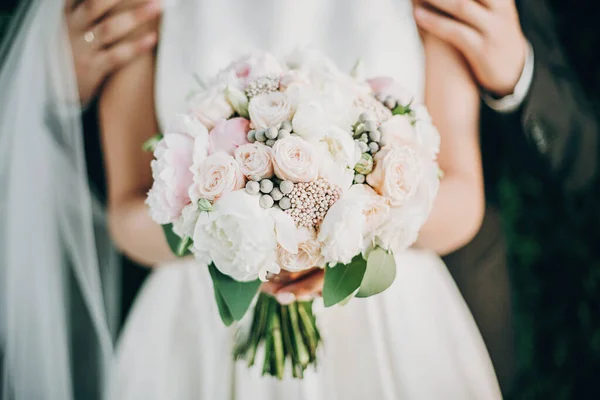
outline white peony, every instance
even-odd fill
[[[361,253],[365,250],[365,233],[367,225],[367,219],[364,211],[367,201],[362,185],[353,185],[328,211],[320,227],[318,239],[322,247],[322,254],[326,263],[331,264],[335,264],[339,263],[346,264],[350,263],[354,256]]]
[[[249,115],[255,129],[265,129],[278,124],[283,121],[292,119],[293,111],[291,105],[286,95],[280,92],[271,92],[273,93],[264,94],[254,97],[250,101],[248,109]]]
[[[194,246],[193,252],[197,254],[208,254],[215,265],[221,272],[239,281],[251,281],[258,278],[265,279],[268,272],[277,273],[281,270],[277,264],[277,243],[275,223],[268,210],[264,209],[259,205],[258,198],[241,190],[226,194],[219,201],[215,202],[213,211],[201,213],[196,224],[193,237]]]
[[[189,104],[191,113],[209,130],[213,128],[220,119],[228,119],[234,114],[234,110],[226,98],[225,93],[226,85],[220,84],[211,87],[195,96],[191,99]]]
[[[182,211],[180,217],[173,221],[173,232],[177,235],[182,238],[187,237],[192,237],[196,223],[200,214],[197,202],[193,202],[185,206]]]
[[[319,89],[313,86],[303,87],[296,90],[289,89],[286,93],[291,92],[289,95],[296,109],[292,123],[294,132],[300,136],[308,140],[317,140],[322,133],[322,128],[329,126],[336,126],[346,131],[350,131],[351,125],[357,120],[358,116],[353,108],[354,93],[345,92],[341,87],[334,84],[329,84]]]
[[[361,156],[360,150],[357,144],[354,140],[350,132],[333,125],[331,126],[321,128],[321,133],[319,136],[319,142],[325,145],[327,150],[337,165],[353,168],[359,160]]]

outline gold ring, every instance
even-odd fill
[[[88,31],[84,34],[84,40],[88,43],[90,44],[94,42],[96,38],[96,37],[92,30]]]

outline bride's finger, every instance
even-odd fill
[[[150,21],[158,16],[161,10],[159,4],[155,2],[150,2],[141,6],[106,17],[99,22],[92,30],[94,34],[98,39],[102,46],[109,46],[125,38],[143,24]]]
[[[324,272],[320,270],[302,279],[282,287],[275,292],[277,299],[281,302],[281,298],[285,297],[287,298],[288,294],[293,294],[296,299],[307,299],[315,296],[322,291],[323,285]]]
[[[414,13],[417,24],[420,28],[444,41],[449,43],[468,56],[473,51],[479,48],[483,41],[481,33],[477,31],[470,26],[451,17],[424,7],[416,7]]]
[[[153,32],[145,35],[139,39],[133,40],[127,40],[102,51],[99,56],[99,63],[102,67],[104,74],[107,75],[124,65],[125,65],[138,56],[152,49],[157,44],[157,34]]]
[[[489,19],[489,11],[480,3],[474,0],[422,0],[418,7],[422,7],[426,6],[433,7],[435,10],[440,11],[448,16],[453,17],[463,22],[480,31],[484,31]]]

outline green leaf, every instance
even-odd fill
[[[230,313],[234,320],[239,321],[246,313],[259,289],[261,283],[259,279],[249,282],[240,282],[220,272],[212,262],[208,267],[212,278],[215,289],[215,293],[219,292]]]
[[[367,263],[367,267],[357,295],[360,298],[366,298],[381,293],[391,286],[396,276],[396,264],[393,254],[378,247],[369,253]]]
[[[412,100],[406,105],[399,105],[395,108],[392,110],[392,114],[395,115],[403,115],[410,114],[412,110],[411,107],[413,101]]]
[[[342,301],[352,294],[355,290],[359,288],[366,270],[367,263],[360,253],[347,265],[339,264],[333,267],[326,266],[323,291],[323,297],[325,306],[330,307]]]
[[[163,134],[159,133],[158,133],[152,137],[145,142],[144,142],[142,147],[143,151],[148,152],[154,152],[155,149],[157,145],[163,138]]]
[[[191,255],[191,252],[189,250],[192,244],[192,240],[189,238],[181,238],[173,232],[172,224],[165,224],[167,225],[162,225],[167,241],[171,250],[176,256],[181,257]]]
[[[226,326],[230,326],[234,321],[234,319],[222,295],[216,286],[213,281],[213,286],[215,294],[215,298],[218,308],[220,316],[223,322]]]

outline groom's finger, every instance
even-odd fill
[[[478,49],[482,43],[482,37],[480,33],[470,26],[453,18],[425,7],[417,7],[414,12],[416,22],[420,28],[444,41],[448,42],[462,52],[467,56],[475,49]]]
[[[489,19],[489,11],[480,3],[474,0],[420,0],[420,6],[426,5],[434,8],[434,9],[464,22],[478,30],[483,31]]]

